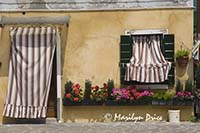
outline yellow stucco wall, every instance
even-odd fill
[[[64,122],[101,122],[120,121],[126,121],[121,117],[116,117],[120,115],[123,116],[131,116],[133,113],[135,117],[140,116],[144,118],[140,121],[159,121],[155,119],[154,120],[146,118],[149,113],[151,117],[158,118],[162,118],[161,122],[162,121],[170,120],[169,119],[168,114],[168,110],[180,110],[180,120],[182,121],[186,121],[190,120],[191,116],[194,115],[193,112],[193,108],[190,106],[180,106],[182,107],[174,106],[151,106],[147,105],[143,106],[70,106],[62,108],[65,110],[63,115],[64,117]],[[106,116],[109,114],[113,115],[110,117]],[[130,120],[128,121],[134,121],[134,119]]]
[[[113,79],[118,87],[120,83],[119,78],[120,78],[119,57],[119,49],[120,35],[124,34],[125,30],[129,29],[133,30],[138,29],[168,29],[169,33],[175,34],[175,49],[178,50],[182,41],[190,50],[193,44],[193,9],[155,9],[153,10],[144,10],[112,11],[72,12],[28,12],[24,15],[19,12],[15,13],[12,12],[8,13],[0,13],[0,15],[10,16],[70,16],[68,28],[61,26],[62,42],[62,87],[68,79],[78,83],[84,88],[84,83],[86,79],[92,80],[93,84],[97,84],[100,85],[109,79]],[[8,67],[9,57],[9,26],[5,26],[2,32],[0,42],[0,61],[2,65],[0,69],[0,114],[2,114],[4,98],[7,86]],[[186,69],[178,69],[176,77],[184,81],[193,76],[192,67],[192,60]],[[72,111],[70,108],[63,107],[64,114],[63,116],[66,121],[69,116],[65,113]],[[84,112],[85,108],[79,108],[79,113]],[[104,108],[97,112],[102,113]],[[2,116],[0,116],[0,124],[2,120]],[[87,107],[88,110],[92,107]],[[189,110],[190,115],[192,110]],[[88,114],[86,116],[90,117]],[[90,111],[87,112],[90,114]]]

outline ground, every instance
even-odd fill
[[[81,133],[79,132],[86,133],[129,133],[127,132],[134,133],[184,133],[200,133],[200,123],[196,123],[184,122],[179,123],[159,122],[140,122],[136,123],[132,122],[116,122],[112,123],[75,123],[55,124],[28,124],[8,125],[1,125],[0,128],[0,133]]]

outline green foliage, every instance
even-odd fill
[[[200,122],[200,116],[198,115],[196,116],[191,116],[190,119],[191,122]]]
[[[193,86],[191,81],[187,80],[185,84],[185,91],[190,92],[192,93],[193,91]]]
[[[108,98],[109,100],[112,99],[112,96],[111,96],[113,88],[114,88],[114,80],[110,79],[107,81],[108,94]]]
[[[182,50],[178,50],[176,53],[176,57],[178,58],[183,57],[188,57],[189,55],[189,51],[185,49],[180,49]]]
[[[183,86],[181,82],[179,81],[181,80],[177,80],[176,87],[176,92],[180,92],[183,91]]]
[[[169,92],[160,92],[156,93],[153,95],[153,99],[158,100],[169,100],[173,99],[173,98],[175,95],[175,93],[171,92],[167,91]]]
[[[85,83],[85,88],[84,99],[90,100],[90,97],[92,84],[90,80],[86,80]]]
[[[65,93],[68,93],[72,91],[72,87],[74,83],[70,81],[67,81],[65,85]]]
[[[163,96],[164,100],[169,100],[173,99],[173,98],[175,95],[175,93],[168,91],[167,91],[164,96],[164,98]]]

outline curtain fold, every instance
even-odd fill
[[[10,29],[10,33],[11,49],[10,53],[9,74],[8,88],[7,91],[3,115],[7,117],[22,118],[44,118],[46,117],[48,97],[50,88],[51,77],[52,73],[52,66],[56,43],[56,29],[52,27],[13,27]]]
[[[133,40],[132,47],[132,58],[130,59],[130,63],[127,63],[126,68],[125,81],[134,81],[146,83],[156,83],[165,82],[163,81],[167,80],[169,71],[171,67],[171,62],[166,61],[162,53],[160,48],[161,42],[161,36],[159,35],[150,35],[146,36],[133,36],[132,39]]]

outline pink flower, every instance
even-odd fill
[[[70,93],[67,93],[66,96],[67,99],[70,99],[71,95]]]
[[[75,89],[74,92],[75,95],[78,95],[79,94],[79,90],[77,89]]]
[[[80,85],[78,84],[76,84],[72,86],[72,88],[73,90],[80,89]]]
[[[79,102],[79,98],[78,97],[74,97],[73,100],[77,102],[78,100]]]
[[[121,96],[117,96],[116,99],[117,101],[121,99]]]
[[[134,99],[134,97],[130,97],[130,100],[133,101]]]

